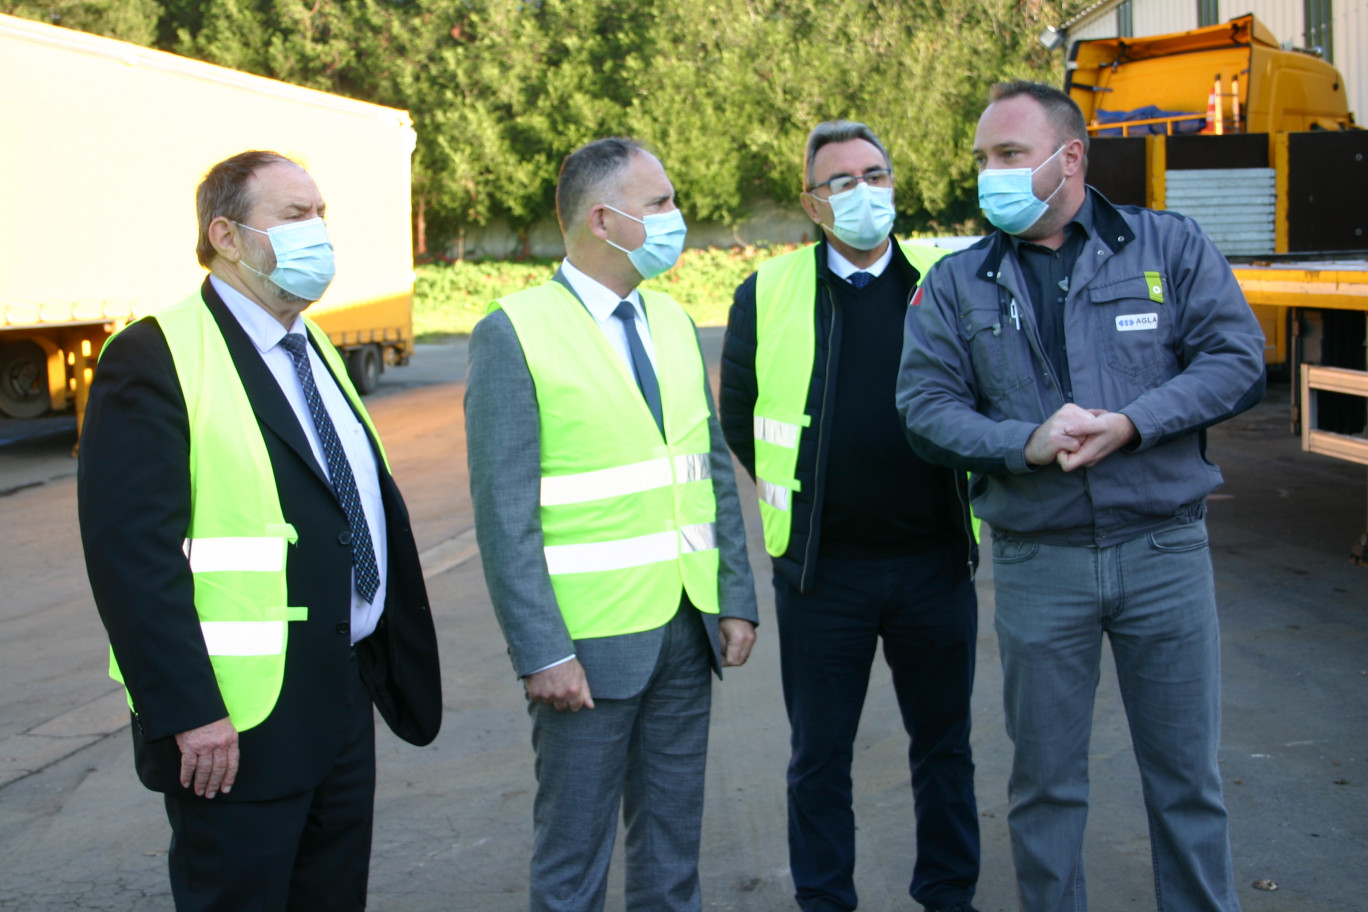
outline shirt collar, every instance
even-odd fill
[[[828,267],[833,274],[844,280],[848,280],[850,275],[856,272],[865,272],[874,277],[880,276],[892,260],[894,244],[898,242],[890,235],[888,239],[889,243],[884,252],[876,262],[867,267],[857,267],[835,249],[834,245],[827,244],[827,261]]]
[[[620,302],[625,300],[632,304],[639,320],[645,321],[638,293],[635,289],[625,297],[621,297],[601,283],[576,267],[567,258],[562,261],[561,268],[562,275],[598,324],[603,325],[612,317]]]
[[[212,286],[256,347],[263,354],[276,346],[288,332],[306,334],[302,316],[298,316],[288,331],[278,320],[262,307],[213,274],[209,277]]]

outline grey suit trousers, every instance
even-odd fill
[[[624,699],[595,698],[595,708],[563,713],[544,703],[529,703],[538,789],[534,804],[534,841],[530,884],[532,912],[598,912],[604,908],[607,878],[620,805],[626,830],[626,907],[629,912],[700,912],[698,864],[711,693],[709,644],[699,612],[686,601],[666,627],[653,671],[641,692]]]

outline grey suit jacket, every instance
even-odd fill
[[[469,343],[465,411],[468,465],[477,536],[490,595],[517,675],[524,676],[574,654],[583,666],[593,696],[620,700],[641,692],[655,666],[665,628],[619,636],[571,640],[555,597],[544,557],[539,508],[541,474],[538,405],[533,381],[519,340],[507,315],[501,309],[484,318],[473,331]],[[718,617],[732,617],[758,622],[753,580],[746,551],[745,534],[731,457],[719,426],[705,365],[704,384],[709,410],[710,460],[717,511],[716,528],[719,551],[719,615],[700,612],[711,642],[713,669],[721,676]]]

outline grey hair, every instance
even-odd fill
[[[887,166],[891,167],[891,159],[886,149],[870,127],[863,123],[840,120],[819,123],[809,134],[806,146],[804,188],[810,188],[813,182],[813,164],[817,153],[825,144],[862,140],[867,141],[878,149]]]
[[[603,185],[627,166],[634,155],[648,151],[635,140],[624,137],[609,137],[590,142],[566,156],[559,172],[555,197],[557,216],[562,232],[567,232],[581,217],[586,204],[597,201],[602,192]]]
[[[252,150],[239,153],[213,166],[198,186],[196,197],[198,223],[197,258],[200,265],[209,268],[218,253],[209,238],[209,226],[216,218],[223,217],[236,222],[243,222],[249,217],[253,203],[248,187],[251,177],[259,170],[268,165],[280,163],[303,167],[289,158],[273,151]]]

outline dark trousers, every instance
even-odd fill
[[[348,702],[348,736],[333,768],[317,788],[268,801],[231,801],[197,798],[191,790],[164,795],[172,833],[168,862],[172,892],[177,912],[346,912],[365,909],[371,844],[375,779],[374,720],[371,701],[358,673],[354,676],[344,697]]]
[[[909,757],[916,818],[916,857],[909,893],[920,903],[934,906],[972,898],[978,875],[980,851],[969,734],[977,623],[976,596],[963,559],[964,547],[953,545],[914,557],[871,560],[819,559],[813,588],[802,594],[777,573],[774,578],[784,696],[791,725],[792,754],[787,776],[790,861],[799,906],[808,912],[855,909],[858,902],[854,882],[855,836],[851,775],[853,746],[878,640],[882,640],[904,726],[910,737]]]

